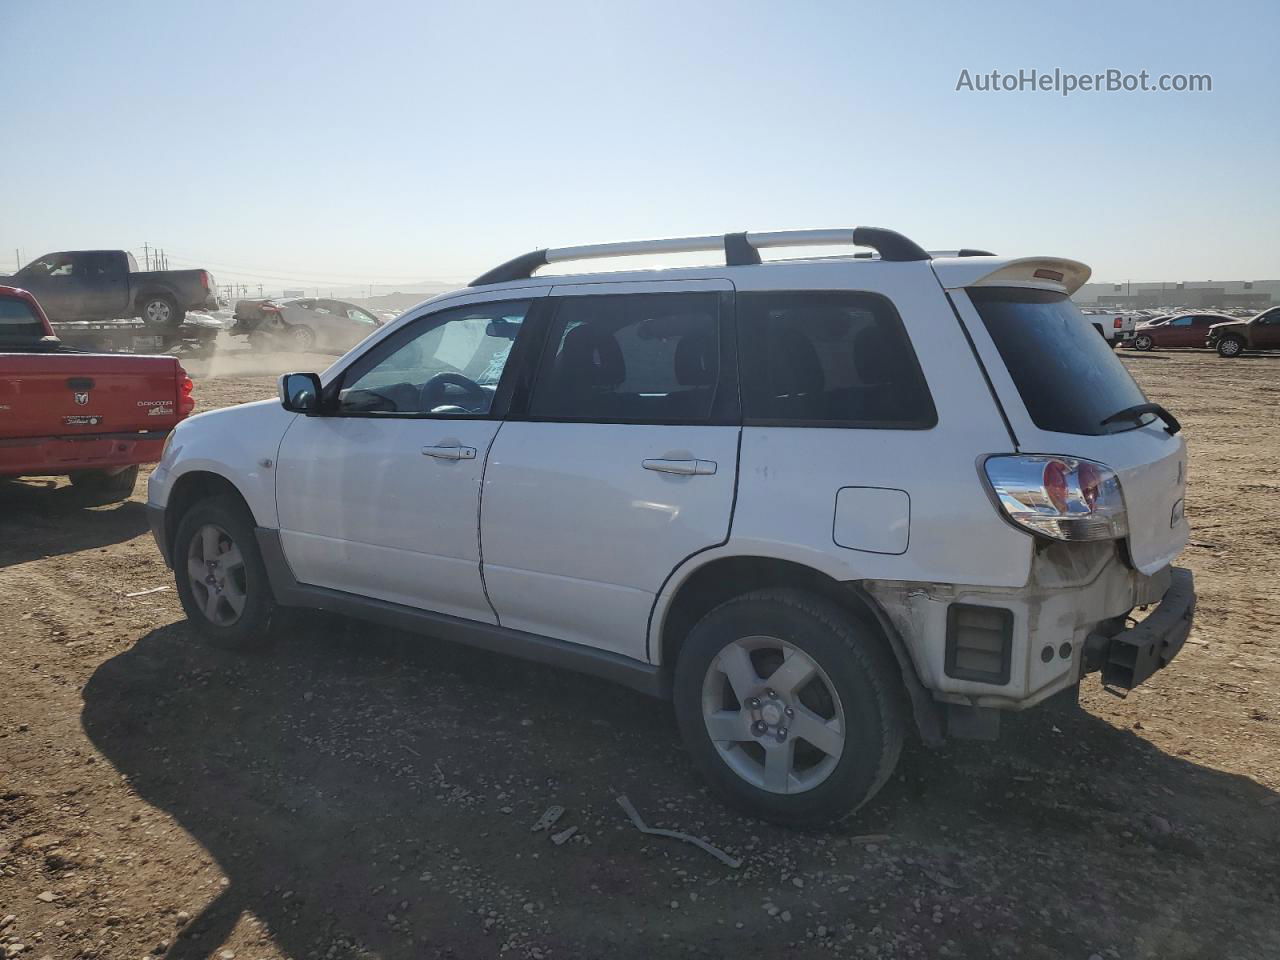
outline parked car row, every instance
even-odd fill
[[[1280,349],[1280,306],[1263,312],[1248,320],[1219,313],[1198,313],[1190,312],[1159,317],[1138,325],[1130,345],[1136,350],[1149,351],[1156,347],[1198,347],[1214,349],[1223,357],[1236,357],[1248,350],[1267,350]]]

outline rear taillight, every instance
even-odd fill
[[[992,456],[984,464],[985,475],[1004,515],[1014,524],[1031,532],[1058,540],[1070,541],[1119,539],[1127,534],[1127,516],[1118,477],[1110,468],[1096,462],[1067,457],[1043,456]]]
[[[274,305],[264,304],[259,307],[262,313],[273,313],[277,314],[281,313],[281,309]]]
[[[203,288],[207,293],[211,288],[211,276],[207,271],[201,270],[200,272],[200,276]]]
[[[1113,322],[1114,329],[1119,329],[1123,326],[1121,317],[1116,317]]]
[[[178,411],[180,418],[188,415],[194,410],[195,404],[193,393],[194,383],[183,367],[178,365],[178,382],[179,386],[178,403]]]

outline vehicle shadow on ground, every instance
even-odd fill
[[[759,902],[790,894],[830,911],[832,930],[914,930],[930,956],[945,944],[919,916],[921,898],[962,904],[966,922],[946,934],[953,956],[1088,956],[1084,943],[1118,944],[1121,956],[1276,956],[1280,856],[1270,791],[1250,780],[1165,754],[1138,736],[1081,711],[1010,717],[1002,743],[908,749],[898,774],[868,809],[832,829],[797,833],[740,817],[706,796],[682,751],[669,708],[601,681],[317,614],[298,614],[271,651],[238,655],[208,647],[183,622],[157,629],[97,669],[84,690],[83,726],[90,739],[147,802],[174,818],[215,860],[230,882],[211,903],[192,877],[193,919],[167,955],[182,960],[213,955],[248,911],[290,957],[495,956],[503,944],[556,949],[556,956],[658,956],[692,942],[704,956],[780,955],[802,931],[772,921]],[[614,803],[616,793],[626,793],[651,823],[705,836],[747,862],[738,876],[695,848],[636,834]],[[550,803],[563,804],[588,841],[557,847],[529,828]],[[855,903],[825,878],[843,869],[858,875]],[[672,882],[693,884],[701,900],[673,910]],[[777,878],[807,876],[804,894]]]
[[[107,505],[94,505],[83,492],[65,484],[57,486],[53,480],[28,481],[0,481],[0,568],[52,555],[61,555],[123,542],[144,533],[149,527],[143,504],[131,501]]]

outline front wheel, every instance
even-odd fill
[[[1138,350],[1143,351],[1149,351],[1153,348],[1154,344],[1152,337],[1147,334],[1138,334],[1133,341],[1133,347]]]
[[[179,521],[172,552],[177,591],[188,620],[204,637],[221,646],[240,650],[264,645],[269,641],[271,619],[277,607],[246,508],[229,497],[216,497],[196,502]]]
[[[761,819],[792,825],[828,822],[853,813],[880,790],[896,766],[905,731],[900,674],[881,638],[825,599],[796,590],[780,589],[753,593],[730,600],[705,616],[691,631],[676,664],[674,691],[676,716],[688,751],[711,787],[731,804]]]
[[[1220,356],[1226,358],[1233,358],[1239,356],[1244,348],[1244,343],[1236,337],[1224,337],[1217,343],[1217,351]]]

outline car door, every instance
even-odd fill
[[[127,270],[127,262],[123,253],[112,251],[98,251],[83,255],[81,265],[83,269],[79,286],[81,291],[80,315],[95,319],[111,319],[123,316],[127,310],[129,297]]]
[[[291,568],[300,582],[489,623],[495,622],[481,579],[478,528],[481,482],[485,461],[508,399],[504,391],[508,362],[539,292],[519,299],[453,304],[416,318],[373,344],[326,385],[323,415],[297,418],[286,432],[277,457],[276,486],[282,545]]]
[[[1162,346],[1183,347],[1192,345],[1193,337],[1195,333],[1194,321],[1196,318],[1190,315],[1173,318],[1165,324],[1158,341]]]
[[[33,294],[49,318],[53,321],[75,319],[80,316],[76,283],[77,263],[73,253],[56,253],[43,256],[24,267],[15,278],[16,284]]]
[[[480,528],[485,584],[501,625],[647,660],[647,626],[654,599],[666,578],[686,557],[727,539],[733,506],[740,429],[732,321],[733,287],[726,281],[567,284],[555,287],[546,313],[551,317],[532,384],[495,440],[485,473]]]
[[[1251,323],[1250,338],[1252,348],[1268,350],[1280,349],[1280,309],[1266,312]]]

